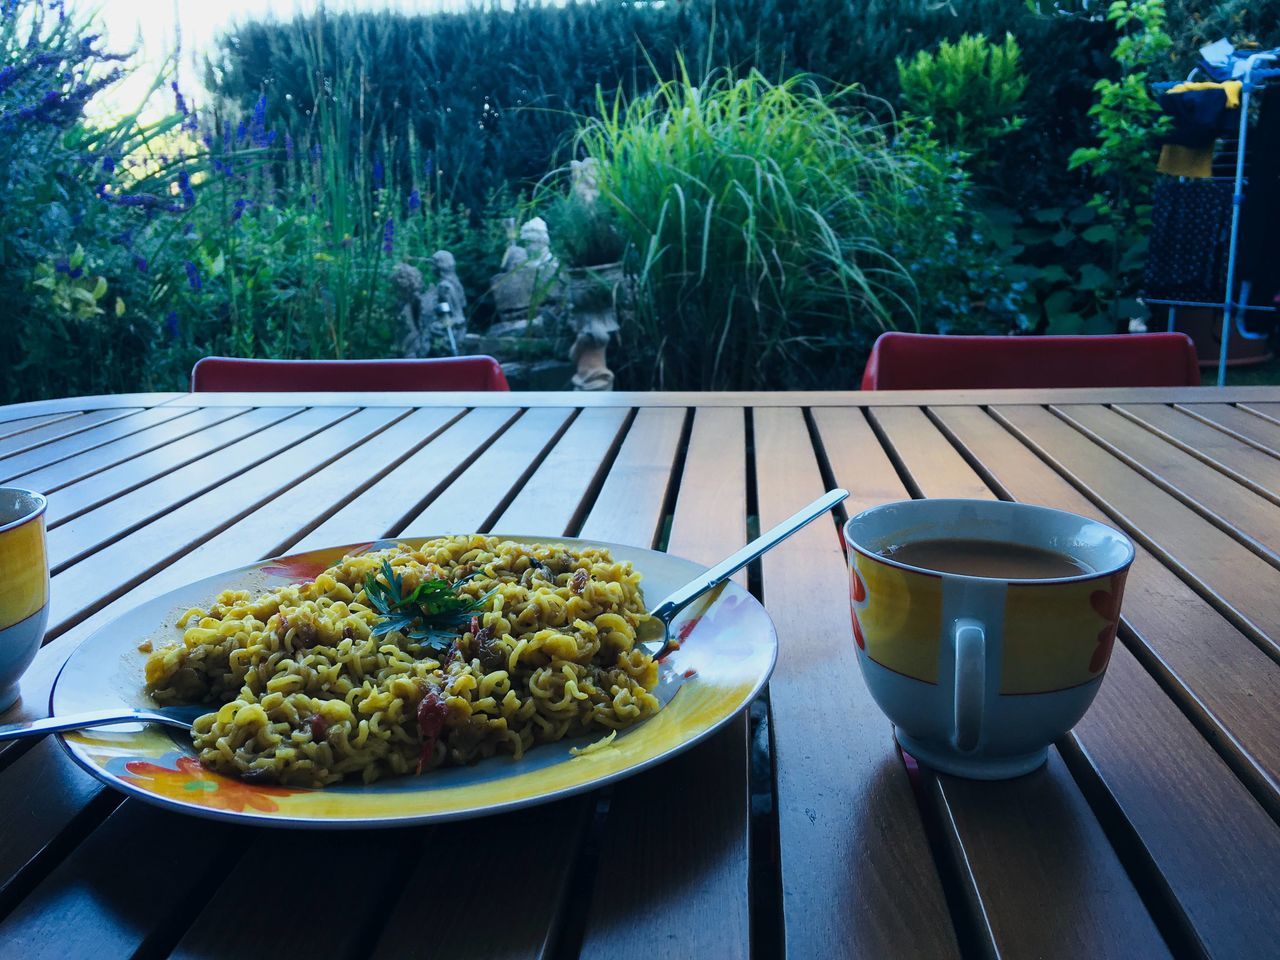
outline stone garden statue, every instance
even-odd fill
[[[598,184],[598,160],[592,156],[582,160],[572,160],[570,164],[571,190],[587,207],[593,205],[599,197],[600,191]]]
[[[437,273],[437,283],[428,287],[417,267],[401,262],[393,268],[391,276],[392,285],[403,305],[401,312],[401,354],[406,357],[423,357],[459,354],[459,346],[466,331],[466,295],[457,274],[455,258],[449,251],[441,250],[432,255],[431,261]]]
[[[509,333],[544,324],[544,314],[552,318],[557,315],[562,295],[559,278],[559,262],[551,252],[549,233],[544,219],[535,216],[520,227],[518,244],[513,241],[503,256],[503,271],[493,278],[492,289],[500,320],[490,332],[496,334]]]

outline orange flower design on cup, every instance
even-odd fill
[[[251,784],[218,775],[206,769],[194,757],[182,756],[176,760],[175,769],[142,760],[126,762],[124,779],[150,792],[173,799],[237,813],[243,812],[248,808],[266,813],[277,812],[278,806],[273,798],[308,792],[303,789]]]
[[[865,650],[866,645],[858,615],[858,610],[866,606],[867,598],[867,590],[856,569],[850,567],[851,578],[851,616],[854,639],[859,648]]]

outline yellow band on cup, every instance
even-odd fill
[[[44,519],[42,513],[0,534],[0,629],[4,629],[22,621],[38,612],[48,600],[48,579]]]

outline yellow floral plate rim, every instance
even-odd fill
[[[680,648],[663,660],[657,693],[663,706],[654,717],[622,732],[609,746],[572,758],[568,748],[585,746],[600,737],[569,740],[538,746],[519,761],[497,756],[469,767],[438,770],[419,777],[392,778],[370,785],[344,784],[313,790],[251,784],[203,769],[182,732],[141,725],[95,728],[59,736],[72,759],[96,778],[125,793],[165,808],[211,819],[289,828],[351,828],[394,827],[491,815],[568,797],[626,778],[673,757],[710,736],[749,705],[768,680],[777,658],[777,637],[771,620],[759,601],[732,581],[692,607],[672,626],[683,638]],[[57,677],[49,704],[53,716],[118,705],[152,706],[143,693],[141,643],[171,643],[181,635],[174,623],[181,613],[226,589],[263,589],[310,578],[345,555],[379,549],[399,543],[418,545],[433,536],[373,540],[264,560],[196,581],[135,607],[91,635],[70,656]],[[503,540],[606,547],[640,571],[646,600],[650,605],[705,570],[703,566],[664,552],[580,538],[497,534]]]

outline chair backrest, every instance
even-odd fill
[[[1194,344],[1184,333],[1168,333],[1084,336],[948,336],[891,332],[881,335],[874,345],[863,375],[862,390],[1179,386],[1199,386],[1200,374]]]
[[[193,366],[191,388],[195,392],[258,392],[411,391],[508,391],[510,387],[499,363],[488,355],[444,358],[368,360],[283,360],[204,357]]]

